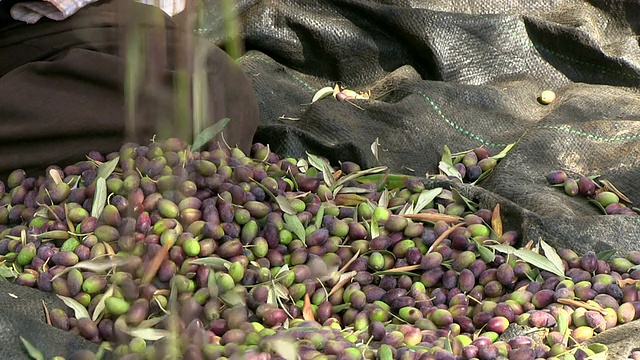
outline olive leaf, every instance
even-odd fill
[[[102,313],[104,311],[106,299],[112,296],[114,291],[114,285],[113,285],[109,287],[109,288],[104,294],[96,306],[94,310],[93,314],[91,318],[95,322]]]
[[[191,148],[192,151],[196,151],[198,150],[207,143],[215,138],[218,133],[222,132],[227,125],[230,121],[230,118],[225,118],[202,130],[195,138]]]
[[[602,260],[606,262],[609,262],[617,252],[617,250],[615,249],[608,249],[610,250],[605,250],[597,253],[596,256],[598,260]]]
[[[487,263],[492,262],[495,258],[495,251],[492,250],[488,247],[480,243],[480,241],[473,239],[476,245],[476,249],[477,249],[482,260]]]
[[[389,191],[385,188],[382,192],[380,197],[378,201],[378,207],[387,208],[388,206],[390,195]]]
[[[321,227],[324,215],[325,209],[325,205],[323,202],[318,209],[318,210],[315,216],[315,226],[318,230]]]
[[[75,299],[59,295],[56,296],[61,299],[67,306],[73,310],[75,315],[76,319],[89,318],[90,318],[90,316],[86,308],[81,304],[75,300]]]
[[[620,200],[621,200],[627,203],[632,204],[632,201],[625,195],[619,190],[609,181],[605,179],[602,179],[598,181],[603,184],[603,185],[605,189],[612,192],[618,196]]]
[[[38,360],[44,360],[44,357],[42,353],[36,348],[27,340],[21,336],[20,335],[20,339],[23,345],[27,351],[31,359]]]
[[[345,176],[338,179],[334,186],[336,186],[344,184],[350,181],[358,179],[366,175],[376,174],[382,172],[387,171],[389,167],[383,166],[378,166],[380,167],[375,167],[359,171]],[[401,186],[404,186],[404,181],[402,181]]]
[[[438,169],[448,176],[453,176],[462,181],[462,177],[458,170],[452,165],[446,162],[442,161],[440,161],[438,167]]]
[[[377,139],[371,144],[371,150],[376,160],[379,161],[379,153],[380,145],[379,138],[375,138]]]
[[[592,360],[607,359],[608,351],[608,346],[604,344],[600,343],[592,343],[587,346],[590,350],[594,352],[596,354],[588,356],[586,359]]]
[[[296,215],[286,213],[283,215],[284,221],[284,228],[293,233],[306,245],[306,232],[304,227],[299,219]]]
[[[50,169],[49,172],[49,174],[55,185],[62,183],[63,181],[61,177],[59,172],[55,169]]]
[[[163,321],[166,317],[166,315],[161,315],[163,316],[159,316],[148,319],[141,322],[138,326],[138,328],[151,328]],[[160,308],[162,308],[161,305]]]
[[[96,181],[96,185],[93,204],[92,202],[91,216],[97,219],[99,218],[106,204],[107,194],[106,180],[100,176]]]
[[[312,99],[311,103],[313,103],[319,100],[333,95],[334,93],[334,88],[330,87],[323,87],[315,93]]]
[[[284,195],[279,195],[277,196],[276,197],[276,201],[280,209],[286,214],[294,215],[297,213],[288,200]]]
[[[541,269],[546,270],[559,276],[564,278],[564,269],[560,269],[550,260],[546,257],[530,250],[526,249],[517,249],[512,254],[516,256],[530,264],[535,266]]]
[[[106,180],[114,171],[119,161],[120,157],[118,156],[100,165],[97,170],[97,174],[96,179],[97,179],[101,178]]]
[[[296,343],[290,340],[278,339],[270,340],[270,343],[276,353],[285,360],[296,360],[298,357],[298,351]]]
[[[130,260],[125,257],[121,256],[107,258],[109,257],[96,258],[80,262],[72,266],[67,267],[52,277],[52,281],[73,269],[77,269],[88,270],[93,272],[98,273],[108,270],[116,266],[120,266],[125,264]]]
[[[145,340],[150,341],[154,341],[162,339],[170,334],[170,332],[166,330],[150,328],[134,328],[132,329],[125,329],[124,332],[134,337],[138,337]]]
[[[559,256],[554,248],[543,240],[540,238],[540,246],[541,246],[545,256],[547,258],[551,261],[551,263],[555,265],[556,269],[564,276],[564,266],[562,260]]]
[[[375,216],[374,215],[371,219],[370,230],[370,239],[374,239],[378,237],[379,235],[379,226]]]
[[[323,173],[323,177],[324,181],[327,186],[332,187],[336,185],[335,180],[332,175],[333,171],[328,161],[318,156],[311,154],[307,152],[309,164]]]
[[[219,295],[220,300],[222,300],[228,307],[232,307],[236,305],[239,305],[246,306],[246,302],[244,300],[237,292],[233,290],[229,290]]]
[[[300,172],[304,174],[305,173],[306,173],[309,168],[309,163],[304,159],[299,159],[296,164],[297,167]],[[266,159],[265,160],[266,162]]]
[[[404,179],[409,178],[414,178],[414,176],[410,176],[397,174],[378,174],[364,175],[359,177],[355,180],[361,183],[372,184],[378,184],[380,189],[381,188],[395,189],[404,187]],[[379,190],[382,191],[382,189]]]
[[[493,156],[491,156],[492,158],[497,160],[505,157],[509,152],[515,145],[516,144],[515,142],[510,144],[509,144],[499,153]]]
[[[503,235],[503,227],[500,209],[500,205],[498,202],[494,208],[491,218],[491,227],[498,237]]]
[[[13,270],[13,268],[7,266],[6,263],[2,263],[4,264],[0,265],[0,277],[2,277],[6,279],[9,278],[14,278],[18,276],[20,274]]]
[[[476,180],[471,183],[471,185],[475,185],[480,182],[486,178],[493,172],[495,168],[491,168],[493,169],[490,169],[481,173],[481,174]]]
[[[435,200],[436,197],[441,194],[443,188],[439,187],[433,189],[423,190],[416,201],[413,209],[413,213],[416,214],[423,210],[428,204]]]
[[[340,190],[337,192],[340,193],[346,194],[353,193],[358,194],[365,193],[369,193],[373,192],[373,190],[356,187],[340,187]]]
[[[452,158],[452,154],[448,146],[446,144],[443,149],[442,157],[441,158],[441,162],[443,162],[451,166],[453,166]]]
[[[605,207],[603,206],[597,201],[593,199],[589,199],[588,202],[594,205],[600,209],[602,213],[606,215],[607,213]]]
[[[478,210],[478,204],[465,197],[461,194],[457,188],[453,187],[451,189],[453,200],[458,203],[460,202],[464,202],[468,209],[473,212],[477,212]]]
[[[211,267],[215,269],[220,270],[226,269],[226,266],[230,266],[231,262],[222,258],[218,257],[210,256],[212,257],[201,258],[190,260],[190,264],[197,265],[203,265]]]

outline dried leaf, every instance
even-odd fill
[[[229,118],[225,118],[202,130],[195,138],[191,148],[192,151],[196,151],[198,150],[207,143],[215,138],[217,134],[223,131],[223,130],[231,120]]]
[[[97,170],[97,174],[96,179],[101,178],[105,179],[106,180],[114,171],[119,161],[120,157],[118,156],[100,165]]]
[[[443,240],[457,228],[463,225],[464,225],[464,223],[460,223],[451,227],[442,233],[434,242],[428,250],[427,253],[431,253]]]
[[[294,215],[297,214],[296,210],[294,209],[287,198],[283,195],[279,195],[277,196],[276,197],[276,201],[280,209],[286,214]]]
[[[88,270],[92,272],[99,273],[107,270],[112,268],[116,266],[120,266],[125,264],[130,260],[124,256],[116,256],[114,257],[104,257],[87,260],[78,263],[72,266],[66,268],[62,271],[58,272],[55,276],[52,277],[52,280],[64,275],[73,269],[77,269]]]
[[[100,176],[96,181],[96,186],[94,196],[94,200],[92,204],[91,216],[99,219],[106,204],[107,194],[106,180]]]
[[[508,145],[501,151],[501,152],[493,156],[491,157],[496,160],[504,158],[515,145],[517,143],[512,143]]]
[[[304,227],[297,216],[285,213],[283,217],[284,219],[284,227],[288,230],[293,233],[297,236],[299,240],[306,244],[305,242],[306,236],[306,232]]]
[[[27,351],[31,359],[38,360],[44,360],[44,357],[42,353],[37,349],[27,340],[21,336],[20,337],[20,341],[21,339],[23,345]]]
[[[540,241],[540,246],[541,246],[544,253],[544,256],[547,258],[555,265],[556,269],[564,275],[564,266],[562,260],[559,256],[554,248],[543,240],[541,238]]]
[[[53,181],[55,185],[62,183],[63,181],[61,177],[60,178],[60,173],[55,169],[50,169],[49,172],[49,174]]]
[[[91,319],[95,322],[102,313],[104,311],[106,299],[112,296],[114,291],[114,285],[113,285],[109,287],[109,288],[103,295],[98,303],[95,308]]]
[[[450,215],[438,213],[420,213],[416,214],[406,214],[402,215],[403,217],[416,220],[432,222],[443,221],[447,223],[454,223],[462,220],[462,218],[457,216]]]
[[[46,304],[43,299],[42,302],[43,308],[45,315],[46,323],[49,325],[51,325],[50,313],[49,312]]]
[[[90,318],[90,316],[85,307],[75,300],[75,299],[59,295],[56,296],[61,299],[67,306],[73,310],[75,315],[76,319],[89,318]]]
[[[360,249],[358,249],[351,259],[348,260],[342,267],[339,271],[340,274],[344,273],[352,263],[358,258],[360,253]]]
[[[192,260],[190,260],[190,264],[197,265],[203,265],[208,266],[216,270],[224,270],[233,263],[225,259],[219,257],[211,256],[212,257],[199,258]]]
[[[159,340],[169,335],[170,333],[169,331],[165,330],[150,328],[136,328],[132,329],[127,329],[123,331],[134,337],[138,337],[143,339],[147,341],[154,341]]]
[[[333,173],[332,176],[335,182],[342,174],[342,170],[339,169]]]
[[[327,297],[331,296],[333,294],[340,289],[354,277],[358,273],[355,271],[350,271],[352,272],[345,273],[340,275],[339,281],[336,283],[328,294]]]
[[[498,202],[494,208],[493,213],[492,211],[491,223],[493,231],[495,232],[498,237],[503,235],[503,227],[500,210],[500,205]]]
[[[458,170],[452,165],[443,161],[439,161],[438,169],[448,176],[453,176],[462,181],[462,177]]]
[[[618,280],[618,284],[621,288],[622,287],[626,285],[631,285],[640,283],[640,280],[636,279],[626,278],[628,279],[620,279]]]
[[[375,272],[373,275],[381,275],[402,274],[409,274],[412,276],[420,276],[420,274],[411,273],[411,271],[417,270],[421,268],[419,264],[416,265],[412,265],[401,267]]]
[[[312,99],[312,100],[311,104],[321,99],[331,96],[333,96],[334,92],[334,88],[330,87],[323,87],[315,93]]]
[[[307,321],[315,321],[315,319],[311,305],[310,297],[309,293],[305,293],[303,306],[302,311],[302,315],[304,320]]]
[[[556,300],[557,302],[563,304],[578,307],[582,307],[588,310],[597,311],[604,315],[606,315],[606,313],[604,309],[598,305],[595,305],[591,304],[581,301],[563,298],[560,298]]]
[[[603,184],[604,188],[616,194],[619,198],[621,200],[627,203],[632,204],[632,201],[625,195],[619,190],[610,182],[608,180],[602,179],[598,181]]]

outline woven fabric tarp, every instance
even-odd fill
[[[602,175],[633,201],[640,201],[640,44],[640,1],[524,0],[475,1],[347,0],[247,0],[235,2],[246,52],[238,61],[256,89],[262,121],[253,141],[269,144],[273,151],[284,156],[304,157],[306,151],[328,157],[334,165],[347,159],[366,167],[386,164],[394,172],[421,176],[436,173],[443,147],[447,145],[455,152],[483,146],[495,154],[511,143],[518,142],[493,173],[476,187],[462,186],[463,193],[487,207],[502,203],[506,228],[520,231],[525,241],[541,238],[558,247],[569,247],[579,252],[612,248],[626,251],[638,249],[640,221],[634,216],[604,216],[583,197],[570,197],[546,184],[545,174],[559,167],[573,174]],[[21,323],[8,316],[16,299],[3,296],[0,300],[0,328],[15,334],[37,333],[32,323],[38,321],[58,336],[35,336],[28,339],[47,355],[63,353],[76,336],[47,327],[39,315]],[[225,41],[222,14],[218,0],[205,0],[207,12],[199,34],[222,47]],[[353,105],[328,98],[309,104],[317,90],[337,83],[358,91],[372,91],[372,100],[355,100]],[[21,307],[21,314],[42,314],[42,304],[39,299]],[[14,352],[7,353],[4,345],[2,358],[28,358],[13,336]],[[556,92],[557,100],[545,106],[536,99],[546,88]],[[611,355],[622,337],[608,331]],[[370,145],[378,139],[381,149],[379,159],[374,158]],[[619,334],[630,329],[616,328]],[[620,349],[630,349],[629,341]]]

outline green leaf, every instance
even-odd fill
[[[335,90],[331,87],[323,87],[315,93],[312,99],[312,100],[311,104],[319,100],[333,95],[334,91]]]
[[[118,256],[114,257],[104,257],[87,260],[78,263],[72,266],[68,267],[61,271],[51,278],[53,280],[67,273],[72,269],[77,269],[88,270],[93,272],[98,273],[108,270],[116,266],[120,266],[126,264],[130,260],[125,256]]]
[[[453,352],[451,342],[449,336],[446,336],[444,339],[444,350],[445,350],[450,353],[452,353]]]
[[[461,194],[457,188],[453,187],[451,187],[452,196],[455,202],[459,203],[460,202],[464,202],[468,209],[475,213],[476,212],[478,211],[478,204],[465,197]]]
[[[86,308],[78,302],[75,299],[59,295],[56,296],[61,299],[67,306],[73,310],[76,318],[77,319],[87,318],[90,319],[90,316]]]
[[[588,201],[592,204],[599,208],[603,214],[607,214],[605,207],[603,206],[597,201],[593,199],[589,199]]]
[[[305,228],[304,227],[297,216],[286,213],[283,215],[284,221],[284,227],[291,232],[297,236],[299,240],[306,244],[305,242],[306,236]]]
[[[417,199],[413,210],[415,214],[419,213],[430,203],[435,200],[436,197],[442,192],[443,188],[439,187],[422,191]]]
[[[422,275],[410,272],[399,271],[387,270],[382,270],[380,271],[375,272],[371,275],[376,276],[388,276],[386,275],[399,276],[403,275],[412,276],[420,276]]]
[[[135,328],[131,329],[125,329],[124,331],[128,334],[134,337],[138,337],[143,339],[147,341],[154,341],[159,340],[169,335],[169,331],[165,330],[150,328]]]
[[[488,247],[482,244],[477,240],[474,239],[475,244],[476,242],[476,247],[482,260],[485,262],[492,262],[495,258],[495,252]]]
[[[0,277],[2,277],[6,279],[10,278],[14,278],[18,276],[19,274],[14,272],[14,270],[10,267],[7,266],[5,262],[4,264],[0,265]]]
[[[494,245],[488,245],[486,246],[495,250],[509,255],[515,253],[516,249],[513,247],[509,245],[505,244],[498,244]]]
[[[114,287],[113,285],[109,287],[109,288],[103,295],[98,303],[95,308],[91,319],[95,322],[102,313],[104,311],[106,299],[112,296],[114,291]]]
[[[285,360],[294,360],[298,359],[298,349],[296,344],[294,341],[282,339],[273,339],[269,341],[269,342],[273,349],[279,356]]]
[[[356,187],[342,187],[338,193],[346,194],[350,194],[354,193],[357,194],[366,193],[370,193],[374,191],[372,190]]]
[[[610,250],[605,250],[597,253],[596,255],[598,260],[602,260],[606,262],[609,262],[617,252],[617,250],[615,249],[608,249]]]
[[[213,268],[217,270],[226,270],[227,266],[231,266],[231,262],[225,259],[218,257],[210,256],[212,257],[201,258],[190,260],[190,264],[199,265],[205,265]]]
[[[453,166],[452,158],[452,154],[448,146],[446,145],[445,144],[443,151],[441,159],[441,161],[446,163],[449,165]]]
[[[325,204],[323,203],[322,202],[316,214],[315,221],[315,225],[318,230],[321,227],[324,215],[325,209]]]
[[[379,226],[378,224],[375,216],[374,215],[371,219],[370,230],[370,239],[374,239],[379,236]]]
[[[324,181],[327,186],[332,187],[336,184],[334,179],[332,175],[333,171],[328,161],[318,156],[311,154],[307,152],[309,164],[323,173],[323,177]]]
[[[491,157],[497,160],[505,157],[513,147],[514,147],[516,143],[515,142],[508,145],[499,153]]]
[[[278,271],[275,276],[275,278],[278,278],[278,276],[285,272],[289,270],[289,268],[287,264],[284,264]]]
[[[191,147],[191,151],[197,151],[208,142],[214,139],[218,133],[222,132],[227,125],[230,121],[230,118],[225,118],[208,127],[203,130],[196,137]]]
[[[493,169],[490,169],[481,173],[481,174],[475,181],[470,184],[475,185],[480,182],[486,178],[493,172],[495,168],[491,168]]]
[[[120,157],[118,156],[100,165],[97,170],[97,174],[96,179],[101,178],[105,179],[105,180],[112,174],[116,167],[119,161]]]
[[[362,183],[374,184],[378,184],[384,179],[383,186],[388,189],[393,189],[400,188],[404,187],[404,178],[414,178],[414,176],[410,176],[397,174],[375,174],[371,175],[363,175],[355,180]]]
[[[550,261],[556,268],[556,270],[564,276],[564,266],[562,260],[559,256],[554,248],[544,241],[545,240],[540,239],[540,244],[544,253],[545,257],[550,260]]]
[[[236,305],[239,305],[246,306],[246,302],[242,298],[237,292],[233,290],[229,290],[219,295],[219,297],[228,307],[232,307]]]
[[[27,340],[21,336],[20,337],[20,341],[21,339],[23,345],[27,351],[31,359],[38,360],[44,360],[44,357],[42,353],[37,349]]]
[[[296,210],[294,209],[288,200],[284,195],[279,195],[276,197],[276,201],[281,210],[286,214],[294,215],[297,214]]]
[[[448,176],[453,176],[462,181],[462,177],[458,170],[452,165],[447,163],[443,161],[440,161],[439,164],[438,168],[444,173]]]
[[[355,180],[367,175],[375,174],[386,171],[389,169],[385,166],[378,166],[380,167],[376,167],[363,170],[357,172],[340,178],[336,183],[336,186],[344,184],[352,180]],[[403,181],[401,186],[405,186]]]
[[[106,180],[101,177],[96,180],[96,185],[93,204],[92,202],[91,216],[99,219],[106,204],[107,197],[107,193]]]
[[[387,208],[389,203],[390,195],[389,191],[385,188],[382,192],[380,197],[378,201],[378,207]]]
[[[267,295],[267,304],[276,305],[278,304],[278,299],[277,294],[274,287],[273,286],[269,286],[268,292]]]
[[[558,269],[554,263],[546,257],[527,249],[518,249],[512,253],[526,262],[539,268],[553,273],[561,277],[564,277],[564,270]]]

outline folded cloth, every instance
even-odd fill
[[[36,174],[47,166],[55,164],[61,166],[85,159],[85,155],[94,150],[105,153],[118,150],[126,140],[147,143],[156,134],[162,138],[177,136],[187,138],[194,133],[187,128],[195,112],[194,99],[200,95],[206,101],[195,104],[206,104],[205,115],[208,119],[201,128],[225,118],[232,120],[224,130],[224,140],[248,152],[258,124],[258,105],[253,87],[238,65],[221,49],[179,27],[180,20],[171,18],[156,7],[129,0],[102,0],[84,7],[65,21],[42,20],[32,25],[20,23],[4,30],[0,26],[0,176],[19,167]],[[135,107],[125,105],[126,39],[131,35],[129,21],[136,20],[141,35],[145,36],[145,54],[134,73],[138,76]],[[176,83],[183,83],[190,62],[184,59],[191,53],[187,47],[190,42],[203,57],[196,83],[203,84],[207,91],[195,93],[188,80],[186,92],[176,90]],[[128,117],[132,108],[136,114]]]
[[[12,18],[32,24],[44,17],[54,20],[61,21],[76,13],[80,9],[90,4],[100,0],[42,0],[40,1],[26,1],[15,4],[10,10]],[[185,0],[138,0],[139,2],[157,6],[170,16],[173,16],[181,12],[185,9]]]

